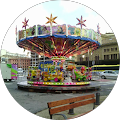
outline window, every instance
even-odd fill
[[[107,49],[107,52],[109,52],[109,49]]]
[[[113,71],[108,71],[108,73],[113,74],[117,74]]]
[[[88,61],[88,57],[86,57],[86,61]]]
[[[80,57],[80,61],[83,61],[83,59],[84,58]]]
[[[114,48],[111,48],[111,51],[114,51]]]
[[[111,59],[117,59],[117,54],[111,54]]]
[[[106,52],[106,49],[104,49],[104,52]]]
[[[117,48],[115,48],[115,51],[117,51]]]
[[[99,60],[99,56],[95,56],[95,60]]]
[[[104,55],[104,60],[109,60],[109,55]]]
[[[106,73],[108,73],[108,71],[103,72]]]

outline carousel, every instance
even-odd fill
[[[92,52],[97,49],[100,46],[101,42],[101,37],[99,31],[95,32],[94,30],[90,29],[83,29],[82,26],[87,26],[83,23],[87,20],[83,20],[82,15],[80,20],[77,18],[78,22],[79,23],[75,25],[80,25],[80,27],[73,26],[65,24],[61,25],[59,25],[55,22],[56,17],[52,17],[52,13],[50,17],[51,18],[45,17],[49,20],[45,23],[47,24],[50,23],[50,26],[44,25],[35,25],[32,27],[26,29],[28,25],[28,20],[25,19],[22,27],[25,28],[24,30],[19,30],[16,35],[17,41],[18,42],[16,42],[19,47],[29,51],[34,52],[44,57],[43,62],[40,62],[39,66],[29,66],[28,70],[28,74],[27,78],[26,83],[20,82],[22,83],[18,83],[19,88],[20,86],[29,87],[37,89],[37,88],[42,89],[46,88],[63,90],[67,88],[72,89],[80,89],[84,86],[89,86],[91,82],[90,81],[92,76],[91,73],[91,68],[87,68],[83,66],[82,66],[80,70],[77,69],[75,64],[68,64],[66,60],[72,57],[76,57],[78,55],[84,55],[85,53]],[[50,59],[50,61],[45,61],[45,57],[51,58]],[[53,23],[57,24],[53,26]]]

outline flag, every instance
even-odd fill
[[[15,29],[15,33],[17,36],[17,25]]]
[[[98,22],[97,28],[97,32],[100,36],[101,35],[100,30],[99,24]]]

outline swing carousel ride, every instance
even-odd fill
[[[50,63],[45,64],[46,61],[45,61],[37,67],[29,67],[28,71],[27,84],[37,86],[42,86],[40,85],[49,86],[56,86],[58,85],[62,87],[63,86],[71,86],[89,85],[90,83],[91,77],[90,73],[91,69],[90,68],[86,69],[83,65],[81,68],[81,70],[77,70],[75,66],[76,65],[71,65],[71,67],[65,68],[64,65],[66,59],[72,56],[82,55],[88,52],[91,52],[95,50],[100,46],[101,42],[101,37],[99,32],[95,32],[94,30],[90,29],[83,29],[82,26],[87,26],[83,23],[87,20],[83,20],[82,15],[80,20],[77,18],[78,22],[79,23],[75,25],[80,25],[80,27],[73,26],[64,24],[63,25],[59,25],[55,22],[56,17],[52,17],[52,13],[50,17],[51,18],[45,17],[49,20],[45,23],[47,24],[50,23],[50,26],[42,25],[34,25],[34,26],[27,29],[26,28],[28,25],[28,20],[25,19],[23,23],[24,30],[21,30],[17,32],[17,45],[25,50],[29,50],[29,51],[37,53],[38,55],[45,56],[51,59]],[[56,26],[51,25],[54,23],[57,24]],[[47,71],[43,69],[47,67]]]

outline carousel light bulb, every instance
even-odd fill
[[[82,55],[82,58],[86,57],[84,56],[86,55]]]
[[[69,59],[72,59],[72,56],[69,56]]]

